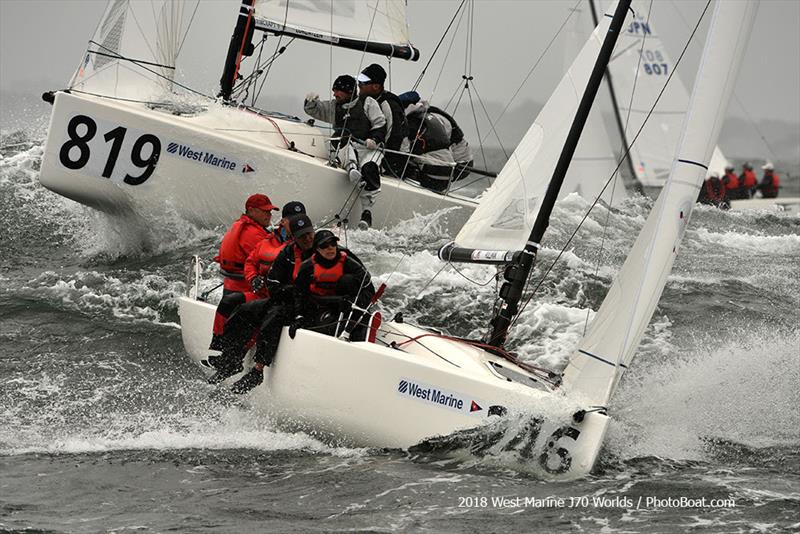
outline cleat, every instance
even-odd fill
[[[263,370],[259,370],[254,367],[243,376],[236,382],[235,382],[231,388],[231,392],[235,394],[243,394],[248,392],[263,382]]]

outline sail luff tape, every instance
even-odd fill
[[[538,250],[540,247],[541,249],[541,244],[536,242],[531,241],[527,241],[527,243],[526,244]]]

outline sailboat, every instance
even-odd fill
[[[230,100],[238,87],[250,79],[243,75],[242,61],[254,53],[253,38],[255,31],[407,60],[417,60],[420,52],[410,44],[404,0],[360,0],[349,2],[282,2],[278,0],[243,0],[224,67],[219,98],[211,98],[175,81],[175,69],[194,14],[188,1],[138,2],[127,0],[111,0],[67,89],[43,95],[54,105],[39,179],[46,188],[110,215],[132,216],[152,224],[170,212],[196,225],[210,227],[228,224],[240,214],[245,199],[254,192],[268,193],[278,204],[301,198],[314,221],[345,219],[351,211],[360,213],[356,206],[360,192],[347,178],[346,173],[331,162],[327,131],[294,117],[265,111]],[[458,229],[476,206],[475,199],[457,193],[437,194],[409,181],[383,176],[381,193],[374,208],[376,226],[390,226],[417,213],[430,213],[452,207],[441,222]],[[183,96],[171,93],[181,88]],[[197,2],[194,10],[206,7]]]
[[[629,157],[626,161],[629,170],[644,192],[656,196],[668,178],[671,166],[671,158],[678,143],[683,119],[688,105],[689,95],[678,74],[674,73],[668,85],[667,80],[677,66],[668,53],[651,16],[653,6],[644,2],[633,1],[634,15],[621,36],[619,49],[610,62],[607,81],[611,95],[614,117],[624,143],[630,145]],[[729,163],[719,146],[715,146],[708,169],[724,175],[724,169]],[[588,0],[588,9],[581,12],[584,18],[590,14],[592,28],[597,24],[597,12],[594,0]],[[662,91],[658,105],[651,112],[650,105]],[[630,143],[631,138],[641,130],[635,143]]]
[[[375,342],[351,342],[300,329],[293,340],[284,329],[275,361],[265,374],[265,381],[250,394],[249,401],[273,414],[278,424],[302,428],[342,443],[374,447],[409,447],[423,440],[488,424],[516,410],[535,414],[530,429],[530,456],[545,476],[568,479],[585,475],[595,464],[610,421],[609,401],[634,355],[664,287],[707,170],[755,16],[757,2],[717,2],[671,173],[618,275],[586,333],[561,374],[544,372],[523,362],[502,349],[519,310],[519,303],[587,116],[628,14],[630,0],[621,0],[603,18],[483,200],[452,243],[440,249],[439,256],[448,261],[464,261],[505,266],[505,282],[498,293],[503,303],[490,322],[491,332],[484,340],[458,339],[397,320],[382,324]],[[208,344],[214,307],[197,299],[197,283],[190,296],[180,300],[182,330],[187,352],[199,363]],[[552,401],[569,406],[569,417],[552,416],[545,407]],[[563,117],[575,117],[568,125]]]

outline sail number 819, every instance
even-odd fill
[[[67,131],[69,138],[62,146],[59,153],[59,160],[64,167],[73,170],[77,170],[86,166],[90,158],[90,148],[88,143],[96,136],[98,127],[95,120],[85,115],[76,115],[68,122]],[[133,165],[144,170],[139,176],[133,176],[126,173],[123,181],[130,185],[141,185],[153,174],[161,152],[161,140],[153,134],[143,134],[136,139],[131,150],[130,160]],[[125,127],[119,126],[103,134],[103,138],[106,143],[111,143],[111,148],[100,176],[110,179],[118,159],[127,130]],[[78,130],[80,126],[84,126],[85,130],[82,134]],[[149,156],[146,149],[149,144]]]

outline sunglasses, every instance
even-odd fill
[[[335,248],[336,246],[336,242],[332,240],[321,244],[316,247],[321,250],[324,249],[331,248]]]

